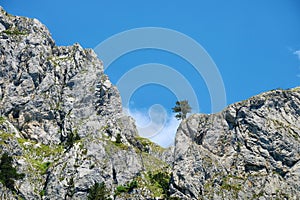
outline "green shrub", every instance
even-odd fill
[[[116,193],[127,193],[127,191],[128,191],[126,186],[120,185],[121,186],[117,186],[116,191]]]
[[[15,169],[12,165],[13,158],[6,153],[4,153],[1,158],[0,167],[0,180],[2,183],[4,185],[11,190],[15,191],[14,185],[15,181],[15,180],[24,178],[25,174],[21,174],[17,173],[16,168]]]
[[[39,192],[39,193],[42,198],[44,196],[46,191],[44,190],[46,189],[44,189]]]
[[[51,163],[52,162],[43,162],[45,163],[41,163],[38,167],[41,172],[42,175],[46,174],[47,171]]]
[[[123,185],[117,186],[115,193],[115,195],[118,195],[122,193],[129,193],[133,191],[133,189],[138,187],[137,181],[135,180],[126,185]]]
[[[88,200],[108,200],[111,199],[107,196],[109,196],[109,192],[106,187],[104,182],[100,183],[96,183],[89,189]]]
[[[133,189],[138,187],[137,181],[133,180],[135,181],[130,182],[127,186],[128,186],[128,192],[131,192]]]
[[[116,138],[116,142],[117,144],[121,144],[122,143],[121,138],[121,137],[120,133],[118,133]]]
[[[169,189],[170,175],[166,172],[157,172],[156,174],[152,174],[150,171],[149,176],[150,180],[152,184],[158,184],[161,189],[162,187],[163,193],[164,194],[168,196],[169,194]]]
[[[5,118],[2,116],[0,116],[0,125],[4,123],[5,122]]]
[[[78,132],[76,128],[73,133],[72,131],[67,137],[66,142],[66,148],[68,149],[72,148],[75,142],[81,139],[78,134]]]

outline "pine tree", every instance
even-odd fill
[[[106,187],[104,182],[99,183],[95,183],[89,190],[88,200],[108,200],[111,198],[108,198],[109,192]]]
[[[176,101],[176,103],[175,107],[172,108],[173,112],[178,113],[175,115],[176,119],[180,120],[181,119],[185,119],[187,114],[191,112],[191,108],[187,100],[182,100],[184,101]]]

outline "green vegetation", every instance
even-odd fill
[[[116,142],[117,144],[121,144],[122,143],[121,138],[121,137],[120,133],[118,133],[116,138]]]
[[[259,197],[263,196],[263,192],[261,190],[258,194],[254,193],[251,199],[254,200],[255,199],[259,199]]]
[[[111,199],[107,196],[109,196],[109,192],[106,187],[104,182],[100,183],[96,183],[89,189],[88,200],[108,200]]]
[[[0,130],[0,137],[1,135],[0,140],[0,144],[3,145],[5,144],[5,141],[9,139],[14,137],[14,134],[4,132]]]
[[[162,189],[162,194],[166,197],[170,196],[169,195],[169,184],[171,176],[166,172],[159,172],[155,173],[149,172],[148,174],[151,182],[152,184],[157,186]]]
[[[28,154],[32,155],[30,156],[35,156],[45,158],[50,157],[53,155],[59,154],[59,153],[63,152],[63,146],[61,145],[53,145],[53,146],[37,143],[31,140],[18,138],[19,145],[20,144],[23,148],[23,149],[28,151]],[[32,147],[33,146],[35,147]]]
[[[71,53],[69,56],[63,57],[59,57],[51,56],[47,57],[47,61],[52,63],[54,66],[55,67],[57,68],[58,67],[61,65],[61,62],[72,61],[73,57],[72,58]]]
[[[217,193],[215,194],[222,196],[227,195],[231,198],[233,199],[237,199],[239,195],[239,193],[242,189],[242,187],[247,179],[246,177],[233,175],[234,174],[225,174],[221,172],[222,173],[217,173],[208,179],[206,181],[204,185],[204,193],[207,194],[209,199],[213,199],[213,194]],[[221,182],[217,182],[214,180],[221,180]]]
[[[4,153],[1,158],[0,167],[0,179],[1,183],[11,190],[14,191],[15,191],[14,185],[15,181],[15,180],[24,178],[25,174],[21,174],[17,173],[17,169],[12,166],[12,162],[13,160],[11,156],[10,156],[6,153]]]
[[[176,105],[172,109],[174,113],[177,113],[175,117],[177,117],[175,118],[179,120],[181,119],[185,119],[187,114],[191,112],[191,108],[187,100],[182,100],[184,101],[176,101]]]
[[[0,125],[4,123],[6,120],[3,116],[0,116]]]
[[[42,198],[44,196],[46,191],[44,189],[39,192],[39,193]]]
[[[229,190],[237,191],[241,190],[241,185],[237,184],[229,184],[225,183],[223,184],[222,184],[221,188],[226,190],[231,191]]]
[[[144,166],[146,171],[153,171],[158,170],[164,167],[168,167],[168,164],[161,160],[153,156],[148,153],[142,152],[141,154],[143,161]]]
[[[152,142],[148,139],[147,138],[139,137],[138,136],[134,138],[136,139],[136,140],[140,142],[143,146],[144,148],[139,150],[142,150],[140,151],[146,152],[148,151],[147,148],[151,148],[152,153],[153,152],[162,153],[165,149],[158,145]]]
[[[51,166],[53,158],[55,157],[59,158],[58,157],[57,155],[63,152],[64,148],[62,145],[53,145],[53,146],[36,143],[32,141],[31,140],[18,138],[18,141],[21,147],[24,149],[23,154],[27,162],[30,163],[29,168],[30,166],[32,172],[39,172],[40,175],[44,175],[47,171],[50,166]]]
[[[129,193],[133,191],[133,189],[138,187],[138,184],[136,180],[133,180],[133,181],[127,184],[128,185],[123,185],[117,186],[115,193],[116,196],[121,194],[122,193]]]
[[[46,173],[51,164],[51,162],[43,162],[42,159],[38,159],[36,160],[28,155],[25,156],[26,159],[31,165],[34,169],[31,170],[34,171],[39,172],[40,176],[41,175],[47,174]]]
[[[121,144],[111,141],[112,140],[108,140],[104,139],[106,140],[102,140],[105,141],[105,145],[104,145],[106,153],[109,155],[111,155],[119,151],[124,150],[128,150],[129,147],[124,144],[120,143]]]
[[[162,168],[155,171],[149,171],[145,173],[143,173],[139,176],[134,179],[137,181],[139,189],[140,188],[144,188],[146,189],[146,193],[144,194],[150,194],[153,199],[159,198],[168,199],[175,199],[170,197],[169,191],[169,187],[171,176],[166,170],[166,168]],[[142,192],[143,193],[144,189]]]
[[[27,33],[23,31],[21,31],[16,28],[12,29],[8,29],[1,32],[4,33],[8,35],[26,35]]]
[[[112,143],[118,148],[124,150],[128,150],[129,147],[127,145],[123,144],[121,139],[121,135],[119,132],[116,137],[116,141]]]
[[[234,176],[229,174],[228,176],[223,177],[221,187],[221,189],[226,190],[233,192],[233,193],[235,196],[236,199],[238,197],[238,193],[242,188],[242,184],[240,183],[238,183],[238,181],[242,181],[243,183],[243,178],[241,177]]]
[[[42,164],[38,165],[39,171],[40,169],[42,176],[44,173],[45,175],[47,171],[51,163],[52,162],[43,162],[45,163],[40,163]]]
[[[69,134],[68,135],[66,141],[66,148],[68,149],[72,148],[75,142],[80,140],[81,138],[79,137],[77,129],[74,130],[74,131]]]

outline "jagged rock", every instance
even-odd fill
[[[272,199],[276,198],[283,199],[300,199],[300,193],[299,187],[300,179],[299,167],[300,163],[300,126],[299,122],[300,116],[300,87],[286,91],[276,90],[259,95],[248,100],[231,105],[223,111],[217,114],[205,115],[197,114],[193,115],[181,123],[176,136],[175,153],[173,175],[173,190],[174,196],[179,196],[183,199]]]
[[[123,114],[120,96],[116,87],[112,85],[108,78],[103,72],[103,65],[92,50],[83,48],[78,44],[66,47],[60,47],[56,46],[47,28],[37,20],[23,17],[12,16],[0,8],[0,118],[0,144],[1,154],[8,151],[14,158],[14,162],[18,166],[18,170],[27,175],[21,180],[17,180],[15,186],[17,192],[12,192],[1,186],[0,192],[8,199],[86,199],[90,188],[96,183],[105,182],[108,192],[112,198],[118,185],[125,185],[145,173],[145,168],[144,164],[156,159],[149,154],[141,151],[134,145],[138,143],[137,131],[133,119]],[[166,166],[165,162],[160,162],[156,169]],[[152,195],[138,197],[138,199],[148,198]],[[134,193],[139,194],[137,188]]]

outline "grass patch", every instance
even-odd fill
[[[37,172],[41,175],[47,174],[46,173],[48,169],[54,161],[54,158],[59,158],[58,154],[60,154],[64,151],[64,147],[61,145],[55,145],[49,146],[51,145],[38,144],[35,142],[30,140],[19,138],[17,139],[23,150],[23,155],[26,160],[30,165],[31,171],[35,173],[36,172]]]
[[[129,146],[126,145],[122,143],[117,143],[110,140],[102,140],[104,143],[105,141],[105,143],[104,147],[107,154],[111,155],[119,151],[120,151],[127,150],[125,151],[129,150]]]
[[[16,28],[12,29],[8,29],[1,32],[4,33],[8,35],[26,35],[27,33],[23,31],[21,31]]]
[[[145,188],[147,192],[145,193],[148,194],[150,193],[151,197],[154,199],[156,198],[171,199],[169,195],[169,185],[171,177],[171,173],[170,175],[165,169],[161,169],[159,170],[153,171],[149,171],[142,174],[138,177],[136,179],[138,183],[139,188]]]
[[[4,123],[6,121],[5,117],[1,116],[0,117],[0,125]]]
[[[220,184],[222,190],[226,190],[232,192],[236,199],[237,197],[238,199],[238,194],[239,192],[242,188],[242,184],[237,182],[238,181],[243,181],[243,178],[234,176],[233,175],[229,175],[224,177],[223,176],[222,182],[221,186]]]
[[[150,141],[149,139],[141,137],[135,137],[135,139],[141,143],[144,147],[149,147],[152,149],[150,150],[154,152],[161,153],[165,151],[165,149],[164,148]]]
[[[0,140],[1,138],[0,143],[1,144],[3,145],[4,144],[4,140],[5,142],[6,140],[14,138],[15,135],[11,133],[3,132],[5,131],[0,131]]]
[[[122,193],[129,193],[133,191],[133,189],[138,187],[138,184],[136,180],[133,180],[133,181],[125,185],[123,185],[117,186],[116,190],[115,191],[115,196],[117,196],[121,194]]]
[[[141,154],[144,164],[145,170],[148,171],[153,171],[158,170],[164,167],[167,167],[168,165],[168,164],[161,160],[147,153],[143,152]]]
[[[38,165],[39,170],[40,170],[42,175],[46,174],[47,171],[51,163],[52,162],[47,161],[49,162],[40,163],[42,164]]]

